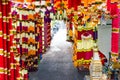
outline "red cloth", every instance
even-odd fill
[[[85,31],[87,30],[81,30],[83,31],[78,31],[78,40],[81,40],[81,35],[87,32],[88,33],[92,35],[92,38],[94,36],[93,33],[94,33],[93,30],[89,30]]]
[[[92,50],[90,51],[85,52],[85,58],[83,59],[87,60],[90,60],[91,59],[93,55],[93,51]]]
[[[103,53],[99,51],[99,56],[103,65],[104,65],[105,62],[107,62],[107,58],[106,57]]]
[[[73,1],[72,1],[74,9],[76,12],[78,9],[79,4],[80,6],[81,0],[75,0]]]
[[[85,52],[77,52],[77,60],[84,58],[85,58]]]
[[[77,52],[77,60],[84,58],[82,59],[86,60],[90,60],[93,56],[93,51],[91,50],[92,51],[81,52]]]
[[[15,80],[19,80],[16,78],[20,78],[20,76],[21,76],[19,72],[20,72],[20,66],[18,64],[16,67],[15,73],[16,77],[15,75]]]
[[[112,36],[111,45],[111,50],[113,53],[117,53],[117,55],[119,50],[118,49],[118,45],[119,41],[118,40],[119,36],[119,32],[112,32]],[[114,15],[118,15],[119,12],[118,9],[117,3],[112,3],[111,6],[111,15],[113,16]],[[113,18],[112,21],[112,28],[114,28],[118,29],[119,27],[119,21],[118,16],[117,18]]]
[[[2,9],[3,7],[2,11],[3,17],[3,25],[2,23],[3,27],[3,30],[2,28],[3,32],[3,42],[4,46],[3,44],[3,50],[5,54],[4,55],[4,69],[7,69],[7,31],[6,27],[8,27],[7,24],[7,4],[3,4],[2,7],[3,5]],[[7,74],[5,74],[5,80],[7,80]],[[5,72],[6,72],[6,71],[5,70]]]
[[[85,52],[77,52],[77,60],[84,58],[82,59],[86,60],[90,60],[93,56],[93,50]],[[102,53],[103,52],[98,51],[99,55],[100,58],[103,65],[104,65],[104,64],[107,60],[106,56]]]
[[[74,3],[73,0],[68,0],[68,7],[69,9],[73,7],[74,4],[72,3]]]
[[[12,29],[12,19],[11,19],[9,14],[11,10],[11,3],[10,1],[4,2],[1,1],[3,0],[0,0],[0,32],[2,32],[2,34],[0,36],[0,45],[1,43],[0,48],[1,50],[2,48],[5,53],[4,55],[0,55],[0,61],[1,59],[0,64],[0,70],[3,69],[5,69],[5,72],[0,72],[0,80],[14,80],[15,76],[13,75],[15,75],[14,68],[12,66],[14,63],[14,55],[11,49],[10,51],[10,49],[13,45],[13,34],[10,33],[10,32]],[[10,70],[10,75],[6,72],[9,70]],[[3,3],[7,3],[8,4],[3,4]],[[4,52],[0,53],[3,54],[3,53]],[[2,17],[1,15],[2,12]]]
[[[119,40],[118,42],[119,33],[112,33],[112,40],[111,47],[112,49],[110,50],[114,53],[117,53],[118,54],[119,49],[118,48],[118,44]]]
[[[107,0],[107,10],[110,11],[111,5],[111,0]]]
[[[79,0],[74,0],[73,2],[74,10],[77,10],[78,3],[76,2]]]
[[[115,15],[118,14],[118,5],[117,7],[118,3],[113,3],[111,4],[110,5],[110,11],[111,15]]]
[[[28,80],[28,73],[24,75],[24,80]]]
[[[10,67],[10,80],[16,80],[15,77],[15,69],[12,67]],[[12,52],[10,52],[10,65],[14,64],[13,65],[15,64],[14,56],[14,53]]]

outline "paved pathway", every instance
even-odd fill
[[[82,79],[84,76],[85,72],[83,72],[83,74],[78,73],[76,68],[73,67],[72,58],[72,44],[66,41],[66,29],[60,29],[55,36],[52,41],[50,48],[46,53],[46,54],[43,55],[43,59],[42,59],[40,64],[39,65],[39,70],[36,72],[31,72],[30,75],[30,79],[28,80],[84,80]]]
[[[29,80],[83,80],[83,78],[86,73],[87,72],[78,73],[77,69],[73,67],[72,58],[72,44],[68,42],[66,42],[66,29],[60,29],[55,36],[52,41],[50,48],[46,53],[46,54],[43,55],[43,59],[42,59],[40,64],[39,65],[39,70],[36,72],[32,72],[28,75],[30,76]],[[109,26],[105,27],[101,26],[103,27],[99,27],[99,39],[98,43],[99,47],[100,50],[107,55],[110,50],[110,37],[112,36],[108,35],[111,33],[111,28]]]

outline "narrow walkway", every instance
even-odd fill
[[[40,64],[39,65],[39,70],[36,72],[31,72],[29,75],[29,80],[84,80],[83,78],[86,73],[87,72],[84,72],[78,73],[77,69],[73,67],[72,58],[72,44],[66,41],[66,29],[65,29],[62,27],[55,35],[51,43],[50,49],[43,55],[43,59],[42,59]],[[98,33],[98,44],[100,51],[104,53],[107,57],[108,59],[108,54],[110,51],[111,45],[110,47],[111,39],[111,27],[109,26],[99,26]]]
[[[78,73],[77,69],[75,68],[74,67],[72,61],[72,44],[66,41],[66,29],[60,29],[54,37],[51,43],[50,49],[43,55],[43,59],[42,59],[40,64],[39,65],[39,70],[36,72],[31,72],[29,75],[30,79],[29,77],[29,80],[83,80],[84,75],[85,73],[82,74]]]

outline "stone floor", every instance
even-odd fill
[[[31,72],[29,75],[29,80],[84,80],[83,78],[85,74],[89,74],[87,72],[83,72],[79,73],[76,68],[73,67],[72,58],[72,44],[68,42],[66,42],[66,29],[63,29],[63,28],[59,30],[55,35],[53,39],[50,47],[46,53],[46,54],[43,55],[43,59],[42,59],[40,64],[39,65],[39,70],[36,72]],[[108,55],[108,53],[110,50],[110,39],[111,35],[110,37],[111,30],[110,26],[103,26],[99,27],[99,38],[98,43],[100,50],[104,53],[106,54],[104,55]]]

